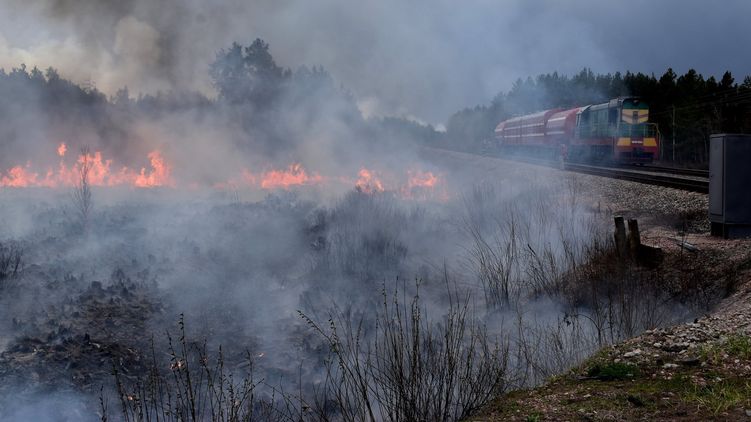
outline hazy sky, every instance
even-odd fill
[[[357,98],[365,114],[411,116],[433,123],[444,122],[456,109],[488,102],[499,90],[507,90],[516,78],[554,71],[571,74],[586,66],[598,72],[626,70],[661,73],[670,66],[680,73],[692,67],[705,74],[719,75],[729,69],[740,79],[751,72],[751,60],[748,55],[751,37],[747,24],[751,11],[751,1],[637,0],[614,2],[599,0],[465,0],[348,0],[117,0],[0,0],[0,66],[6,69],[21,64],[57,67],[64,76],[79,82],[89,79],[107,93],[127,84],[132,93],[181,88],[212,92],[206,69],[217,51],[235,41],[248,45],[257,36],[270,43],[273,55],[282,66],[322,65]]]

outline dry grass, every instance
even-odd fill
[[[336,421],[412,420],[454,421],[472,414],[507,387],[508,344],[491,340],[484,325],[471,316],[468,297],[454,292],[447,313],[437,321],[429,319],[418,294],[408,303],[399,300],[397,291],[390,297],[384,292],[384,300],[372,330],[367,329],[364,318],[353,319],[341,314],[332,314],[327,328],[322,327],[306,316],[301,315],[328,342],[332,354],[327,366],[326,382],[320,393],[335,404]]]
[[[128,422],[163,421],[185,422],[202,421],[233,422],[300,420],[298,404],[289,402],[292,398],[271,388],[271,397],[259,397],[260,386],[265,386],[264,380],[255,378],[253,358],[248,354],[243,370],[234,370],[225,366],[225,359],[221,349],[213,356],[207,352],[205,343],[196,343],[186,339],[184,322],[181,316],[179,323],[180,336],[176,343],[167,332],[169,361],[160,360],[152,345],[151,367],[147,375],[139,377],[126,376],[116,363],[112,364],[120,411],[117,419]],[[111,417],[104,397],[100,395],[101,420],[106,421]]]

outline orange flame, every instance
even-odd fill
[[[442,176],[429,171],[407,170],[405,177],[361,167],[355,179],[345,176],[322,177],[318,172],[309,172],[299,163],[294,163],[283,169],[272,169],[257,173],[244,169],[238,178],[214,185],[215,189],[235,189],[239,186],[248,186],[255,189],[272,190],[339,182],[350,188],[354,184],[356,190],[365,194],[374,194],[384,192],[390,192],[404,199],[415,200],[447,200],[446,185]],[[117,169],[112,160],[104,158],[101,152],[83,153],[70,166],[64,161],[68,146],[64,143],[60,143],[56,150],[60,160],[58,169],[50,168],[45,172],[35,171],[30,162],[12,167],[4,173],[0,172],[0,187],[24,188],[29,187],[48,187],[52,188],[75,186],[80,180],[82,170],[87,167],[88,181],[93,186],[130,186],[142,188],[150,188],[162,186],[176,187],[172,175],[172,166],[157,149],[148,154],[150,168],[140,168],[140,171],[124,166]],[[196,182],[184,181],[183,186],[193,189],[200,188]]]
[[[295,186],[306,186],[319,184],[323,182],[324,178],[319,174],[314,172],[309,174],[300,163],[296,163],[289,165],[285,170],[274,169],[264,172],[256,174],[246,169],[241,170],[240,182],[234,179],[227,182],[215,185],[215,187],[231,187],[240,184],[253,187],[259,187],[264,190],[281,189],[289,189]]]
[[[407,189],[418,188],[432,188],[436,186],[440,179],[431,172],[424,172],[408,170],[408,182]]]
[[[170,177],[171,171],[171,166],[167,164],[164,159],[158,151],[152,151],[148,155],[153,171],[147,174],[145,168],[142,168],[139,175],[135,178],[134,185],[138,187],[172,186],[173,184]]]
[[[81,169],[85,166],[89,168],[88,175],[88,181],[93,186],[105,186],[128,185],[140,187],[172,186],[171,176],[171,167],[167,164],[158,151],[151,152],[148,156],[150,160],[152,169],[148,171],[144,168],[138,173],[124,166],[118,171],[112,171],[112,160],[104,160],[100,151],[91,154],[83,154],[79,156],[74,164],[69,167],[65,165],[62,159],[56,172],[49,168],[43,177],[31,169],[31,163],[27,163],[25,167],[21,166],[16,166],[8,170],[5,176],[0,173],[0,187],[52,187],[75,186],[81,173]],[[59,156],[64,157],[68,147],[62,142],[57,150]]]
[[[407,184],[403,186],[400,193],[403,198],[417,200],[427,200],[431,199],[444,201],[448,199],[448,195],[446,192],[442,179],[431,172],[427,171],[413,170],[408,170],[408,177]]]
[[[368,194],[371,194],[385,191],[384,186],[380,179],[376,176],[374,172],[365,168],[361,168],[358,174],[358,178],[355,184],[356,189],[360,192]]]
[[[261,183],[261,189],[271,189],[280,188],[287,189],[293,186],[317,184],[322,181],[322,177],[316,173],[309,176],[299,163],[295,163],[290,165],[285,171],[276,170],[272,170],[265,173],[262,178]]]
[[[7,175],[0,178],[0,186],[17,187],[27,187],[36,183],[39,174],[31,172],[26,168],[20,166],[16,166],[8,170]]]

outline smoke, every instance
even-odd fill
[[[740,75],[749,73],[741,54],[733,54],[733,46],[750,39],[740,20],[751,7],[744,1],[725,2],[720,8],[698,2],[671,1],[655,4],[642,0],[624,5],[605,5],[597,1],[581,0],[564,4],[548,0],[496,2],[478,1],[459,6],[449,1],[417,1],[406,5],[395,0],[357,4],[336,0],[312,3],[298,0],[282,2],[225,0],[209,3],[194,1],[63,1],[41,0],[30,2],[4,0],[3,9],[10,11],[0,18],[0,67],[9,68],[23,62],[41,67],[54,66],[76,82],[90,80],[110,95],[126,84],[134,92],[150,93],[170,89],[192,89],[211,96],[215,93],[205,72],[215,53],[233,41],[248,42],[258,36],[271,43],[280,61],[293,68],[304,64],[324,66],[367,106],[366,115],[413,115],[435,124],[442,122],[458,108],[485,103],[519,77],[555,71],[571,74],[587,66],[598,72],[624,71],[661,72],[670,66],[680,72],[694,66],[701,73],[718,75],[728,69]]]

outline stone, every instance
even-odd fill
[[[638,349],[632,350],[634,351],[626,352],[623,356],[624,358],[628,358],[640,355],[641,354],[641,350],[637,348]]]

